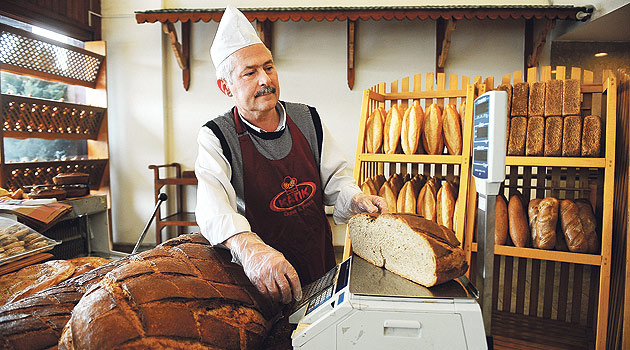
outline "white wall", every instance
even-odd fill
[[[147,165],[180,162],[186,170],[193,170],[197,151],[196,138],[199,128],[208,120],[227,110],[233,104],[216,88],[214,68],[209,57],[209,48],[217,27],[216,22],[192,24],[191,81],[189,92],[182,88],[181,73],[159,24],[137,24],[133,12],[141,10],[180,7],[210,7],[206,1],[144,1],[102,0],[103,37],[108,43],[108,71],[111,184],[114,241],[118,243],[134,243],[153,209],[153,176]],[[315,106],[353,167],[361,105],[362,91],[380,82],[388,82],[418,73],[433,72],[435,62],[435,21],[384,21],[359,21],[357,26],[356,77],[354,89],[349,91],[346,80],[346,23],[338,21],[276,22],[273,28],[273,52],[280,79],[281,99],[306,103]],[[457,24],[446,64],[446,73],[470,76],[495,76],[495,83],[502,75],[523,69],[524,20],[461,20]],[[244,7],[289,5],[280,1],[233,1],[232,5]],[[194,190],[188,190],[188,210],[194,210]],[[385,5],[381,2],[354,1],[345,5]],[[146,243],[154,242],[153,227],[145,239]],[[548,54],[543,53],[541,64],[549,64]],[[212,7],[225,7],[226,1],[212,3]],[[310,1],[302,0],[300,6],[315,6]],[[547,4],[547,1],[530,1],[529,4]],[[395,4],[412,5],[411,1]]]

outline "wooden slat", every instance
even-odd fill
[[[505,272],[503,280],[503,306],[502,310],[505,311],[510,312],[512,303],[511,301],[512,297],[513,269],[513,264],[514,258],[509,256],[504,256],[505,262],[504,268]]]
[[[574,267],[574,279],[572,289],[572,306],[570,322],[574,323],[581,323],[582,307],[582,301],[583,282],[584,266],[577,263]]]
[[[553,302],[554,286],[554,282],[555,268],[556,262],[552,261],[545,261],[545,277],[544,284],[543,313],[542,317],[550,320],[552,313]]]
[[[516,295],[516,306],[515,312],[518,314],[525,314],[526,281],[528,275],[527,274],[527,259],[523,258],[517,258],[518,268],[517,280]]]
[[[566,315],[568,294],[569,274],[569,264],[565,263],[560,263],[561,269],[559,278],[558,301],[557,308],[558,310],[557,315],[557,319],[561,321],[565,321],[567,319]]]
[[[530,292],[530,296],[529,315],[534,317],[538,317],[539,294],[540,286],[540,278],[541,264],[541,260],[537,259],[532,260],[531,285]]]

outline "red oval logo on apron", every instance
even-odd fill
[[[297,183],[297,179],[286,175],[281,186],[283,191],[274,196],[270,203],[270,209],[274,211],[281,212],[292,210],[302,205],[308,201],[314,196],[316,187],[314,183],[312,182]]]

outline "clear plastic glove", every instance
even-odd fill
[[[380,213],[380,214],[388,212],[387,203],[383,197],[373,195],[369,195],[362,193],[358,193],[353,196],[351,204],[351,210],[354,214],[363,213]]]
[[[261,238],[252,232],[245,232],[233,236],[226,240],[225,245],[229,247],[233,254],[241,263],[245,273],[254,286],[264,295],[268,296],[275,302],[281,302],[287,305],[292,299],[299,300],[302,298],[302,291],[300,281],[297,272],[293,267],[285,258],[283,254],[263,242]]]

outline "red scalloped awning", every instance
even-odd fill
[[[589,7],[559,6],[514,6],[510,7],[492,6],[455,6],[441,7],[437,6],[425,7],[333,7],[265,8],[242,8],[241,10],[250,21],[256,20],[261,21],[297,21],[302,20],[307,21],[360,20],[379,20],[428,19],[435,20],[439,18],[460,20],[465,19],[539,19],[584,20],[588,18],[593,9]],[[224,10],[222,7],[218,9],[169,9],[140,11],[136,12],[137,23],[196,22],[220,21]],[[583,13],[588,16],[579,18],[578,13]]]

